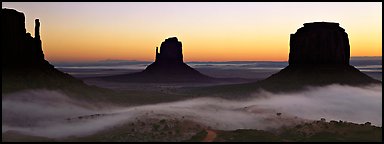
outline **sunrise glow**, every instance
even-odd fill
[[[288,61],[289,45],[289,36],[306,23],[318,21],[336,22],[348,32],[351,48],[351,56],[382,56],[382,5],[378,2],[371,2],[359,3],[355,2],[329,3],[292,3],[265,3],[255,2],[247,3],[243,2],[239,3],[230,2],[224,3],[200,3],[196,2],[190,3],[171,3],[163,2],[159,3],[137,2],[113,3],[98,3],[28,2],[2,2],[3,8],[12,8],[25,13],[27,31],[34,34],[34,19],[39,18],[41,23],[41,36],[45,58],[50,61],[93,61],[109,59],[140,60],[153,61],[155,57],[155,48],[161,44],[166,38],[176,36],[183,44],[184,61]]]

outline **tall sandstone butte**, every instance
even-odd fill
[[[339,23],[315,22],[313,23],[305,23],[303,27],[299,29],[295,34],[291,34],[290,39],[290,44],[289,65],[349,65],[350,51],[350,47],[349,42],[348,35],[343,28],[339,27]]]
[[[29,67],[33,65],[44,65],[44,55],[42,51],[42,47],[39,32],[40,27],[40,23],[38,19],[36,19],[35,24],[35,37],[32,37],[30,33],[26,33],[25,24],[25,18],[24,14],[12,9],[2,9],[1,15],[2,23],[2,63],[3,67],[12,69],[20,68],[20,66],[25,66]]]
[[[348,36],[344,29],[340,27],[338,23],[322,22],[314,22],[312,23],[305,23],[303,27],[299,29],[295,34],[291,34],[290,38],[290,42],[289,65],[277,73],[260,82],[261,86],[269,90],[284,90],[301,88],[304,86],[312,86],[332,84],[360,85],[374,83],[381,83],[381,81],[376,80],[361,72],[357,69],[349,64],[350,54],[350,48]]]
[[[44,59],[44,55],[42,49],[42,42],[40,38],[40,23],[39,19],[35,19],[35,37],[32,37],[31,34],[26,32],[25,25],[25,18],[24,14],[13,9],[2,8],[1,13],[2,41],[1,45],[2,53],[2,92],[10,92],[18,90],[34,88],[61,88],[75,83],[78,84],[83,84],[82,81],[76,79],[71,76],[56,69],[50,63]]]
[[[167,75],[174,74],[187,76],[188,75],[202,75],[197,71],[190,67],[186,64],[183,61],[182,47],[182,43],[175,37],[172,37],[165,40],[165,41],[161,43],[160,52],[159,54],[158,49],[157,47],[156,50],[156,55],[155,62],[148,66],[143,72],[146,73],[165,75]]]
[[[158,46],[156,49],[156,55],[155,62],[162,63],[183,63],[182,44],[180,41],[178,41],[177,37],[172,37],[165,40],[165,41],[161,43],[160,52],[159,54],[158,50]]]
[[[202,74],[196,70],[189,66],[183,62],[182,43],[178,41],[177,37],[171,37],[162,42],[160,48],[160,53],[158,46],[156,49],[156,56],[155,61],[151,64],[144,70],[140,72],[128,74],[104,77],[101,79],[114,81],[133,82],[158,82],[162,83],[175,82],[203,82],[212,81],[213,78]]]

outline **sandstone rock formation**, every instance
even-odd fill
[[[156,49],[156,57],[155,62],[160,63],[166,63],[170,64],[177,63],[183,63],[182,44],[180,41],[178,41],[177,37],[172,37],[167,39],[163,42],[162,43],[160,49],[160,53],[158,53],[158,46]]]
[[[148,66],[143,72],[158,75],[170,75],[170,76],[175,74],[178,75],[199,76],[204,76],[183,62],[182,45],[182,43],[175,37],[171,37],[162,42],[160,49],[160,53],[158,53],[158,48],[156,48],[156,57],[155,62]]]
[[[312,23],[305,23],[303,27],[299,29],[295,34],[291,34],[290,39],[290,44],[289,65],[312,65],[316,64],[329,65],[349,65],[350,49],[348,35],[343,28],[339,27],[339,23],[317,22]]]
[[[3,67],[9,68],[10,67],[14,68],[18,68],[22,65],[40,65],[44,62],[44,57],[41,46],[41,42],[39,32],[40,24],[38,19],[36,19],[35,28],[35,37],[33,38],[30,33],[26,33],[25,24],[24,20],[25,20],[24,14],[12,9],[2,9],[1,18],[2,16],[2,40],[3,38],[2,47],[2,63]]]
[[[61,72],[56,69],[44,59],[44,55],[42,49],[42,43],[40,37],[40,23],[39,19],[35,19],[35,37],[32,37],[30,33],[26,33],[25,24],[25,18],[24,14],[15,10],[3,8],[1,12],[2,41],[1,45],[2,53],[2,92],[9,92],[23,89],[36,88],[55,88],[74,83],[82,83],[82,81],[78,80],[67,74]]]
[[[289,61],[289,65],[280,71],[263,80],[247,83],[231,85],[215,86],[196,89],[192,92],[203,95],[216,94],[220,94],[224,97],[238,98],[238,96],[247,95],[253,95],[255,91],[261,89],[273,92],[285,92],[302,90],[309,86],[321,86],[335,84],[358,86],[370,84],[381,84],[382,82],[374,79],[363,73],[349,64],[350,50],[348,36],[344,29],[340,27],[338,23],[318,22],[307,23],[294,34],[291,34]]]
[[[290,44],[289,65],[278,73],[274,74],[261,82],[262,87],[270,90],[277,89],[292,89],[304,86],[315,85],[324,85],[336,83],[338,84],[359,85],[373,83],[382,83],[368,76],[349,64],[350,48],[348,36],[344,29],[340,27],[338,23],[320,22],[315,22],[313,23],[305,23],[303,27],[299,29],[295,34],[291,34]]]
[[[165,83],[170,82],[202,82],[211,81],[214,79],[202,74],[196,70],[192,68],[183,62],[182,44],[176,37],[172,37],[167,39],[161,44],[160,49],[160,53],[157,46],[156,51],[156,55],[155,62],[149,65],[146,69],[141,72],[129,74],[120,75],[104,77],[103,79],[106,80],[118,81],[127,82],[165,82]]]

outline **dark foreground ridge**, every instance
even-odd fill
[[[87,136],[72,136],[65,138],[57,139],[39,136],[25,134],[17,131],[7,131],[2,134],[2,141],[7,142],[107,142],[105,141],[114,142],[382,142],[382,128],[372,125],[368,122],[364,124],[353,123],[345,121],[336,121],[332,120],[328,122],[324,121],[312,121],[290,126],[290,125],[273,130],[242,129],[232,130],[218,130],[210,129],[203,125],[191,121],[174,118],[176,119],[142,119],[131,122],[124,123],[116,127],[106,129]],[[213,133],[214,136],[210,136],[210,132]]]
[[[156,57],[155,61],[151,64],[144,70],[140,72],[128,74],[119,75],[104,77],[102,79],[111,81],[128,82],[149,82],[154,83],[183,82],[183,83],[190,82],[207,82],[215,80],[214,78],[204,75],[199,72],[183,62],[182,44],[176,37],[172,37],[167,39],[161,43],[160,52],[157,46],[156,51]]]

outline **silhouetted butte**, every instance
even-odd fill
[[[103,77],[101,79],[113,81],[128,82],[147,82],[156,83],[181,82],[185,83],[192,82],[207,82],[215,80],[214,78],[201,74],[200,72],[194,69],[183,62],[182,43],[175,37],[171,37],[162,42],[160,48],[160,53],[158,47],[156,49],[156,56],[155,61],[151,64],[144,70],[140,72],[128,74]]]
[[[297,30],[296,34],[291,34],[290,38],[290,42],[289,65],[277,73],[260,82],[262,87],[269,90],[289,89],[293,89],[305,86],[315,86],[331,84],[361,85],[373,83],[381,83],[381,81],[376,80],[361,72],[357,69],[349,64],[350,56],[350,48],[348,36],[344,29],[340,27],[338,23],[324,22],[314,22],[312,23],[305,23],[303,27]]]
[[[305,23],[303,27],[299,29],[295,34],[291,34],[290,39],[289,65],[280,71],[263,80],[255,82],[249,83],[231,85],[215,86],[193,89],[194,92],[199,92],[203,94],[220,93],[227,97],[231,93],[230,98],[238,96],[241,94],[249,94],[255,92],[261,88],[273,92],[282,92],[302,90],[308,86],[322,86],[332,84],[336,84],[357,86],[371,84],[380,84],[381,82],[370,77],[349,64],[350,54],[350,48],[348,35],[343,28],[339,27],[339,23],[321,22],[315,22],[313,23]]]
[[[81,80],[77,80],[68,74],[62,72],[54,68],[54,66],[44,59],[44,55],[42,49],[42,43],[40,37],[40,23],[39,19],[35,19],[35,37],[32,37],[31,34],[26,32],[25,25],[25,18],[24,14],[13,9],[2,8],[1,13],[2,41],[1,45],[2,53],[2,92],[9,92],[26,89],[37,88],[63,88],[69,86],[72,84],[83,84]]]

